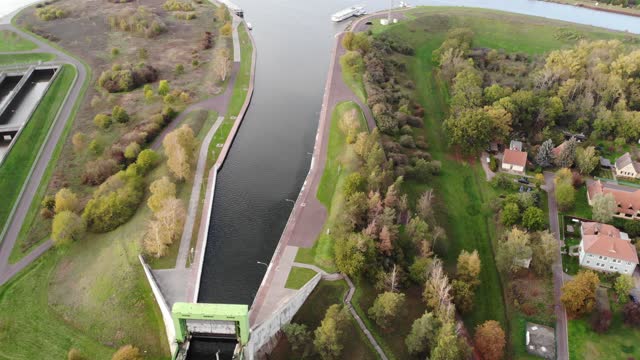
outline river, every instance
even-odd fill
[[[202,302],[251,304],[266,270],[266,266],[257,262],[269,262],[292,208],[291,200],[295,200],[308,171],[325,83],[333,37],[345,24],[333,24],[329,19],[331,14],[355,3],[347,0],[302,1],[296,0],[235,0],[244,9],[246,18],[254,27],[253,33],[258,49],[254,98],[224,166],[219,174],[199,298]],[[576,22],[640,33],[640,19],[633,17],[532,0],[452,0],[448,1],[420,1],[411,3],[425,5],[459,5],[489,8]],[[363,1],[369,11],[379,10],[388,4],[387,0]]]

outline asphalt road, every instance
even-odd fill
[[[568,337],[567,318],[565,308],[560,299],[562,293],[561,289],[564,284],[562,264],[562,258],[559,250],[557,254],[557,259],[553,266],[554,297],[555,301],[555,314],[557,319],[556,326],[557,359],[562,360],[569,360],[568,343]],[[555,236],[559,243],[561,243],[560,236],[560,231],[558,219],[558,210],[554,192],[555,188],[554,181],[555,174],[551,172],[544,172],[545,182],[545,187],[548,194],[549,222],[551,231]]]

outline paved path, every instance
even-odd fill
[[[203,179],[208,156],[208,150],[212,139],[225,117],[220,115],[205,137],[201,145],[191,193],[191,197],[188,205],[187,214],[175,267],[177,269],[185,269],[190,247],[194,224],[199,205]]]
[[[32,262],[52,246],[52,242],[48,240],[25,256],[17,264],[9,264],[8,260],[17,240],[19,233],[31,204],[44,175],[45,170],[50,162],[55,148],[59,141],[67,122],[71,120],[71,116],[74,105],[79,101],[83,84],[87,81],[88,71],[79,60],[68,55],[54,47],[27,33],[9,24],[0,25],[0,30],[10,30],[31,41],[38,46],[37,50],[41,52],[54,53],[57,57],[56,61],[70,64],[76,68],[77,75],[71,88],[51,127],[47,138],[40,149],[29,175],[23,186],[19,197],[8,219],[1,236],[0,253],[0,285],[4,283]]]
[[[564,280],[562,264],[562,258],[560,252],[558,252],[556,261],[553,266],[554,295],[555,301],[555,313],[557,320],[556,327],[557,359],[562,360],[569,360],[568,343],[568,337],[567,318],[565,308],[560,299],[561,293],[561,289],[564,284]],[[548,194],[549,220],[551,231],[561,245],[559,224],[558,219],[558,210],[554,192],[555,188],[554,179],[555,175],[551,172],[544,172],[545,182],[545,188]]]
[[[489,167],[489,165],[486,160],[489,156],[490,155],[485,152],[483,152],[480,157],[480,162],[485,173],[487,181],[491,181],[495,176],[496,175]]]

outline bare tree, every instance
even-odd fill
[[[451,287],[448,278],[443,269],[441,260],[437,259],[433,263],[430,275],[425,285],[423,296],[428,307],[434,311],[441,319],[449,318],[453,313],[453,308],[451,296]]]
[[[221,47],[216,50],[214,57],[214,61],[213,65],[214,71],[220,81],[223,82],[226,80],[230,70],[231,61],[229,51],[226,47]]]
[[[422,194],[418,200],[417,209],[418,214],[424,219],[422,220],[428,221],[432,217],[433,213],[432,203],[433,197],[433,190],[429,189]]]

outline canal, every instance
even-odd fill
[[[329,20],[331,14],[354,3],[346,0],[301,1],[297,0],[233,0],[244,9],[247,20],[252,23],[258,51],[254,97],[224,166],[219,174],[203,271],[199,301],[213,303],[234,303],[251,304],[267,268],[258,262],[269,262],[309,168],[334,34],[346,24],[336,25]],[[413,5],[464,6],[488,8],[544,17],[640,33],[640,18],[533,0],[464,0],[430,1],[409,1]],[[362,1],[369,11],[381,9],[388,4],[388,0]]]

